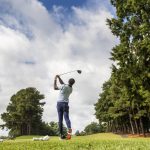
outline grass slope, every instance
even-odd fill
[[[57,138],[59,137],[51,137],[49,141],[32,141],[33,136],[24,136],[16,138],[15,140],[5,141],[2,143],[0,143],[0,150],[150,150],[150,138],[122,138],[121,136],[112,134],[110,133],[105,133],[101,134],[98,134],[80,137],[73,137],[72,140],[65,140],[61,141]]]

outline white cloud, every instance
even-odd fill
[[[0,14],[1,18],[0,23],[0,71],[0,83],[1,87],[0,96],[0,113],[5,111],[10,99],[11,95],[15,93],[21,88],[25,88],[30,86],[35,87],[46,96],[45,101],[43,120],[49,122],[53,120],[57,121],[56,103],[58,92],[53,90],[53,77],[57,74],[71,70],[80,69],[84,72],[81,75],[77,74],[71,74],[62,78],[67,82],[68,78],[73,77],[76,79],[76,83],[74,87],[74,92],[70,98],[70,114],[72,122],[72,126],[74,130],[83,130],[86,125],[92,121],[95,120],[93,104],[96,103],[103,82],[108,79],[110,72],[110,67],[111,63],[109,59],[110,55],[109,52],[115,43],[115,39],[106,25],[106,18],[112,17],[111,13],[104,7],[101,7],[101,3],[97,3],[95,8],[94,4],[91,8],[87,6],[81,8],[73,7],[72,18],[64,22],[64,27],[60,26],[59,17],[63,14],[59,14],[64,10],[55,7],[55,12],[48,12],[42,4],[36,0],[28,1],[30,0],[5,0],[6,3],[11,6],[11,14],[7,11]],[[0,3],[4,3],[4,1],[0,0]],[[24,62],[34,62],[28,64]],[[10,24],[10,19],[13,22]]]

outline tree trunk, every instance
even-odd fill
[[[146,137],[143,124],[142,119],[140,116],[140,124],[143,136]]]
[[[149,134],[150,122],[150,114],[147,110],[148,122],[148,132]]]
[[[123,125],[123,132],[124,134],[127,133],[126,127],[124,123]]]
[[[22,125],[20,125],[20,135],[22,135]]]
[[[21,128],[21,135],[25,134],[24,133],[24,127],[22,123]]]
[[[110,128],[110,122],[108,120],[107,124],[107,127],[106,132],[109,132]]]
[[[108,132],[112,132],[112,128],[113,122],[111,120],[109,123],[109,128]]]
[[[31,135],[31,123],[28,123],[28,124],[27,128],[28,126],[27,130],[28,128],[27,132],[28,130],[27,134],[30,135]]]
[[[137,133],[140,134],[139,127],[138,126],[137,119],[134,120]]]
[[[131,127],[132,134],[136,134],[135,133],[132,121],[132,114],[129,114],[130,125]]]

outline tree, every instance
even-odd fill
[[[87,125],[84,130],[86,134],[91,134],[103,132],[103,126],[95,122],[91,122],[91,124]]]
[[[53,136],[59,135],[59,130],[58,123],[57,123],[53,121],[49,123],[50,127],[51,128],[53,132],[52,133]]]
[[[145,132],[149,132],[150,124],[150,61],[150,30],[149,32],[150,24],[149,20],[150,16],[150,0],[140,0],[142,1],[134,0],[124,0],[126,1],[118,0],[111,0],[112,5],[116,8],[116,18],[108,19],[107,22],[113,34],[120,39],[120,43],[113,48],[111,53],[112,57],[110,58],[116,63],[112,67],[112,71],[111,76],[108,82],[109,88],[105,88],[105,83],[103,86],[103,90],[97,103],[95,104],[96,116],[100,121],[106,121],[109,125],[111,131],[119,132],[138,133],[140,134],[142,132],[145,136]]]
[[[109,91],[111,86],[111,82],[110,80],[108,81],[103,84],[103,89],[102,87],[103,92],[99,95],[100,99],[97,100],[99,101],[95,104],[95,108],[96,112],[95,113],[96,117],[99,121],[99,123],[103,122],[107,122],[108,124],[108,126],[107,131],[111,130],[110,129],[112,117],[110,113],[108,111],[111,106],[113,106],[113,104],[110,97],[110,91]]]
[[[49,122],[51,123],[42,122],[39,129],[40,133],[39,135],[45,135],[54,136],[58,136],[59,134],[59,130],[58,123],[53,121]],[[63,126],[63,130],[65,135],[67,135],[67,128]]]
[[[80,136],[85,136],[86,134],[86,132],[85,131],[81,131],[80,134]]]
[[[76,136],[80,136],[80,133],[78,129],[75,133]]]
[[[30,88],[23,89],[19,91],[11,97],[10,102],[7,107],[6,112],[5,112],[2,114],[1,115],[2,120],[5,122],[4,126],[8,128],[10,130],[9,134],[12,135],[22,135],[39,134],[41,123],[42,125],[42,120],[43,107],[45,103],[40,101],[43,99],[44,99],[44,95],[40,94],[40,93],[36,88],[28,87]]]
[[[52,133],[49,135],[55,136],[59,135],[59,127],[57,122],[52,121],[49,123],[50,129],[51,127]],[[67,129],[63,124],[63,131],[64,135],[67,135]]]

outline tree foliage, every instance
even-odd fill
[[[120,132],[138,133],[142,132],[145,136],[145,132],[148,132],[150,127],[150,29],[150,0],[123,0],[111,0],[112,5],[116,8],[116,18],[108,19],[107,22],[113,34],[119,38],[120,43],[113,48],[111,54],[111,58],[115,63],[112,67],[112,71],[110,79],[103,86],[103,90],[98,101],[95,105],[96,115],[100,122],[102,121],[106,122],[109,131]]]
[[[8,128],[10,131],[10,135],[22,135],[35,134],[39,134],[42,123],[42,119],[43,107],[45,103],[40,101],[44,98],[44,95],[40,94],[40,92],[34,88],[27,88],[19,91],[11,97],[10,102],[7,107],[6,112],[5,112],[2,114],[1,115],[2,120],[6,123],[5,124],[4,126]]]
[[[104,132],[104,127],[101,125],[95,122],[91,122],[90,124],[85,127],[84,132],[88,135],[96,133],[99,133]]]
[[[52,121],[49,123],[42,122],[41,126],[40,127],[40,134],[37,135],[45,135],[54,136],[58,136],[59,134],[59,127],[57,122]],[[64,125],[63,128],[64,135],[67,135],[67,129]]]

